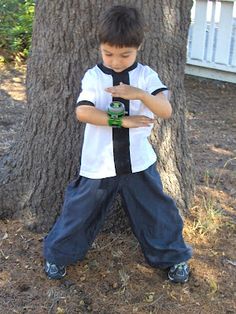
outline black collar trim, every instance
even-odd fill
[[[102,63],[97,64],[97,65],[101,71],[105,73],[106,74],[114,75],[115,73],[116,75],[128,73],[130,71],[131,71],[137,67],[138,63],[136,61],[134,64],[124,70],[125,71],[120,72],[116,72],[113,70],[104,66]]]

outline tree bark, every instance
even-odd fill
[[[27,78],[27,110],[23,127],[10,150],[0,161],[0,214],[1,218],[14,216],[22,219],[28,227],[37,231],[46,231],[51,227],[61,209],[64,191],[68,181],[74,177],[79,165],[80,151],[83,135],[83,125],[76,121],[74,113],[74,106],[80,90],[80,82],[85,70],[98,62],[99,58],[96,28],[98,18],[103,10],[110,5],[123,3],[134,5],[143,11],[147,24],[147,33],[140,55],[140,60],[157,70],[161,79],[169,88],[171,92],[171,101],[174,113],[171,119],[167,121],[157,120],[150,139],[157,151],[159,158],[158,168],[161,174],[166,191],[174,197],[182,212],[187,210],[193,191],[193,180],[190,153],[186,134],[185,97],[183,84],[187,36],[192,0],[128,1],[92,0],[94,1],[57,0],[45,1],[39,0],[36,5],[31,52],[28,63]],[[113,221],[122,223],[123,217],[120,212],[116,212],[117,217],[108,225],[114,227]],[[121,207],[118,199],[113,208]]]

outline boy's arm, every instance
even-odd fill
[[[108,126],[108,117],[107,112],[105,112],[94,107],[89,105],[79,105],[76,109],[76,116],[79,121],[96,125],[101,126]],[[127,128],[131,128],[144,127],[149,126],[152,122],[153,124],[154,120],[148,117],[139,115],[137,116],[126,116],[122,118],[122,127]]]
[[[172,107],[170,103],[166,97],[163,92],[161,92],[156,95],[152,95],[146,92],[143,92],[143,94],[141,94],[140,99],[144,104],[146,106],[156,115],[161,118],[167,119],[168,117],[169,119],[172,113]]]
[[[156,95],[152,95],[149,93],[141,89],[128,85],[121,83],[120,84],[120,85],[107,88],[106,87],[106,91],[110,93],[114,97],[120,97],[125,99],[134,100],[139,100],[143,102],[145,106],[146,106],[156,115],[161,118],[162,118],[166,119],[170,117],[172,113],[172,109],[171,105],[165,95],[161,92]]]

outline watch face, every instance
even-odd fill
[[[114,118],[118,118],[124,116],[125,112],[125,107],[123,103],[118,101],[115,101],[111,103],[110,104],[108,107],[108,115]]]
[[[111,108],[113,108],[115,110],[125,110],[125,106],[122,102],[118,101],[114,101],[110,104]]]
[[[122,107],[122,103],[118,101],[114,101],[111,103],[111,107],[114,108],[121,108]]]

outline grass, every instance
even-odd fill
[[[222,227],[230,224],[230,220],[225,217],[224,211],[221,206],[219,199],[211,192],[212,186],[215,191],[220,190],[220,182],[224,171],[232,162],[236,160],[236,157],[227,160],[224,164],[219,173],[215,174],[209,170],[205,171],[203,184],[204,188],[199,188],[198,197],[196,201],[196,205],[191,208],[191,214],[192,218],[190,224],[187,224],[187,233],[192,236],[201,238],[205,237],[209,237],[211,235],[215,235],[217,231],[221,229]]]
[[[192,232],[193,232],[201,236],[209,235],[210,234],[214,234],[221,228],[222,220],[223,216],[221,210],[217,208],[217,204],[216,203],[212,198],[208,198],[204,196],[202,198],[202,202],[201,206],[196,206],[195,209],[195,218],[192,225]]]
[[[185,233],[190,237],[199,238],[208,237],[215,234],[222,226],[224,216],[221,209],[220,210],[219,205],[215,199],[210,195],[206,195],[202,194],[198,200],[198,204],[191,208],[191,218],[189,223],[186,223]]]
[[[236,160],[236,157],[235,157],[228,159],[223,166],[220,171],[219,174],[218,174],[213,177],[212,184],[216,187],[214,188],[218,188],[220,183],[221,178],[224,172],[224,171],[227,167],[228,166],[234,161]],[[207,183],[209,183],[209,178],[208,181]]]

